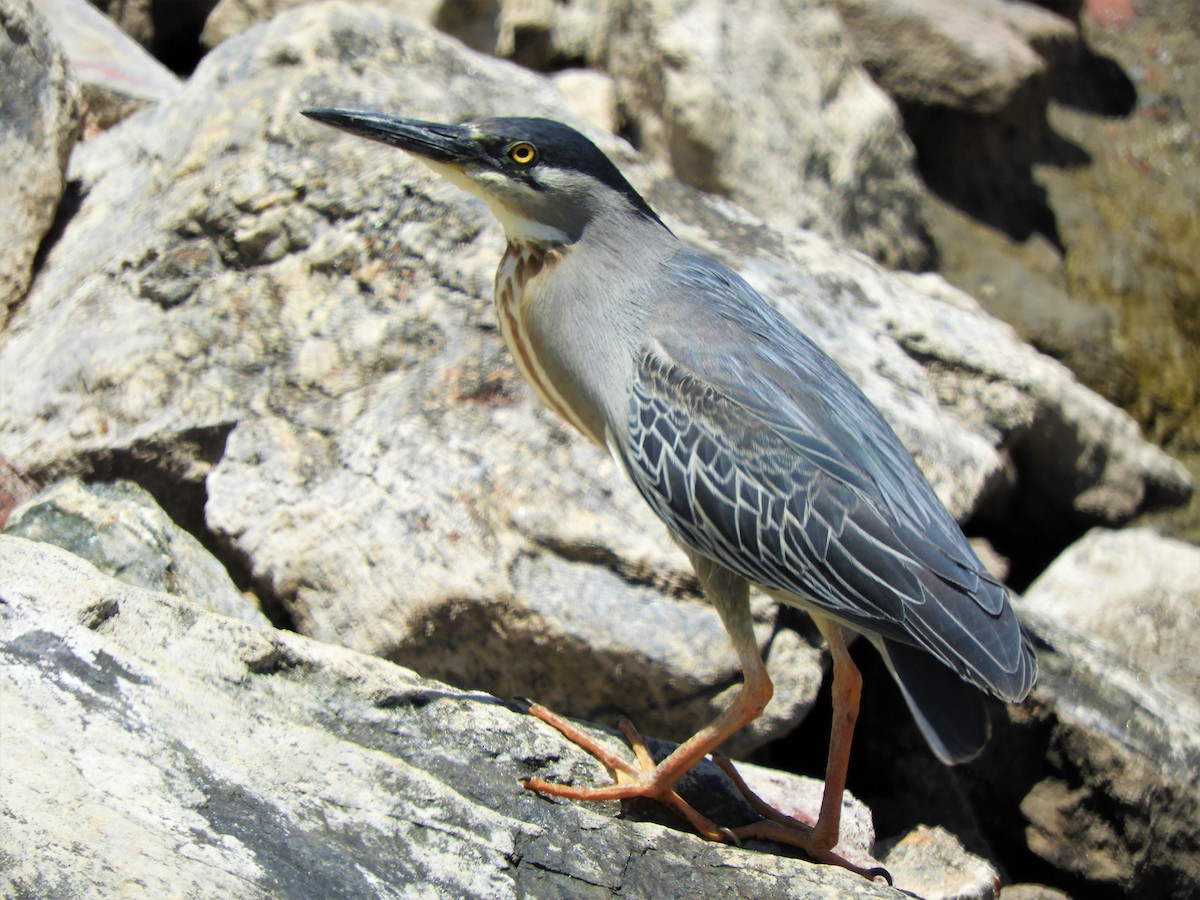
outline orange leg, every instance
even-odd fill
[[[718,755],[713,760],[731,779],[753,808],[765,821],[731,829],[735,836],[743,840],[759,839],[772,840],[801,849],[816,861],[840,865],[870,878],[881,876],[891,883],[890,874],[882,867],[862,868],[832,852],[840,834],[840,819],[853,735],[861,699],[862,676],[849,655],[840,627],[830,620],[816,619],[819,628],[826,639],[831,652],[833,671],[832,699],[833,717],[823,796],[816,823],[810,826],[776,810],[760,799],[745,783],[728,758]]]
[[[836,622],[820,619],[817,623],[829,642],[833,658],[834,686],[833,691],[834,725],[832,729],[826,786],[816,826],[810,827],[769,807],[749,790],[728,761],[717,760],[765,821],[733,829],[719,828],[684,801],[673,789],[678,780],[736,732],[759,716],[772,696],[773,688],[757,646],[748,601],[748,585],[732,573],[705,559],[693,558],[697,573],[726,627],[742,666],[744,681],[732,705],[657,765],[631,723],[623,720],[620,727],[634,750],[637,766],[619,758],[575,726],[541,706],[530,703],[529,711],[601,761],[610,772],[616,783],[599,787],[579,787],[529,779],[522,780],[524,787],[540,794],[581,801],[621,800],[643,797],[661,801],[687,820],[706,839],[740,843],[741,839],[767,839],[797,847],[817,861],[839,865],[869,878],[888,874],[884,870],[862,868],[831,852],[837,842],[850,746],[860,698],[861,676],[851,660]]]

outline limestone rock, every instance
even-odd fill
[[[990,863],[967,852],[956,838],[943,829],[921,826],[892,844],[883,856],[883,861],[893,878],[896,887],[927,900],[994,900],[999,889],[1000,875]]]
[[[66,52],[70,65],[80,82],[84,104],[85,134],[106,129],[148,103],[171,97],[180,90],[180,80],[140,45],[86,0],[34,0]]]
[[[1041,676],[1029,711],[1016,713],[1019,719],[1029,714],[1049,738],[1044,756],[1049,768],[1035,775],[1020,806],[1030,850],[1056,868],[1086,881],[1099,891],[1120,891],[1128,896],[1189,897],[1200,891],[1200,837],[1194,825],[1200,818],[1200,703],[1167,683],[1139,671],[1104,646],[1025,608],[1021,613],[1036,633]]]
[[[1076,45],[1078,38],[1074,24],[1066,19],[1023,0],[838,0],[837,5],[863,63],[889,95],[904,103],[919,104],[990,115],[1004,108],[1032,81],[1044,77],[1046,66],[1045,56],[1055,53],[1061,45]]]
[[[170,519],[149,492],[130,482],[84,484],[75,478],[47,489],[13,511],[4,530],[10,535],[57,545],[91,562],[100,570],[130,584],[184,597],[210,610],[264,626],[270,622],[236,587],[225,568],[204,549],[197,539]]]
[[[469,687],[536,696],[570,714],[606,721],[624,711],[649,732],[680,739],[715,712],[738,677],[735,660],[682,555],[605,454],[556,423],[523,386],[496,333],[489,294],[503,238],[483,207],[401,154],[320,128],[296,113],[311,104],[361,106],[441,119],[532,112],[572,120],[549,81],[371,6],[329,4],[296,9],[216,48],[176,98],[149,109],[81,147],[72,165],[85,196],[13,326],[0,337],[0,369],[24,373],[0,398],[0,453],[39,481],[118,468],[200,495],[212,542],[245,568],[259,596],[282,607],[302,633],[406,663]],[[1118,520],[1189,489],[1179,467],[1139,437],[1133,423],[935,277],[895,276],[808,233],[771,230],[742,211],[656,176],[616,139],[591,130],[683,238],[724,256],[840,362],[888,416],[955,514],[964,519],[984,505],[1020,511],[1035,496],[1039,521]],[[822,667],[811,643],[760,605],[759,636],[778,689],[770,715],[733,750],[741,752],[791,728],[814,703]],[[1013,475],[1016,454],[1037,462]]]
[[[71,72],[59,43],[53,38],[43,18],[27,0],[0,0],[0,69],[4,70],[6,99],[0,111],[0,155],[6,162],[6,173],[0,184],[0,209],[4,209],[4,240],[0,242],[0,330],[4,327],[13,307],[22,300],[30,283],[34,259],[43,240],[51,228],[64,187],[68,157],[76,139],[80,118],[80,87]]]
[[[1109,530],[1096,528],[1062,554],[1027,591],[1022,604],[1107,644],[1129,663],[1170,682],[1192,696],[1200,699],[1200,663],[1195,652],[1200,635],[1200,547],[1163,537],[1148,529]]]
[[[314,0],[216,0],[213,9],[205,21],[200,41],[205,47],[212,48],[256,25],[267,21],[282,12],[295,7],[314,2]],[[453,4],[454,0],[449,3],[445,0],[374,0],[401,16],[432,25],[442,7]]]
[[[704,842],[686,831],[648,821],[632,809],[618,818],[616,806],[547,801],[520,788],[521,776],[588,781],[606,778],[603,768],[546,726],[485,694],[461,692],[379,659],[205,612],[194,604],[111,580],[77,557],[50,545],[0,535],[0,722],[4,751],[0,796],[0,891],[7,895],[117,896],[125,891],[156,896],[469,896],[473,897],[660,896],[899,899],[903,894],[845,871],[763,852]],[[714,778],[696,780],[699,798],[732,791]]]

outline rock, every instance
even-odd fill
[[[573,115],[605,131],[615,133],[619,130],[620,123],[615,84],[610,77],[602,73],[585,69],[569,69],[551,74],[552,79],[564,98]]]
[[[1039,884],[1024,883],[1005,886],[1000,891],[999,896],[1000,900],[1071,900],[1068,894],[1057,889]]]
[[[0,891],[13,895],[113,896],[129,891],[157,896],[414,896],[528,897],[672,895],[900,899],[899,892],[839,869],[718,844],[604,805],[548,801],[520,789],[523,775],[591,782],[606,777],[603,768],[542,723],[482,693],[463,693],[376,658],[205,612],[190,602],[112,580],[77,557],[50,545],[0,535],[0,696],[3,700],[4,788],[0,793],[0,840],[5,848]]]
[[[482,206],[402,155],[316,127],[295,112],[308,105],[337,104],[396,110],[427,119],[530,112],[570,119],[558,92],[544,79],[375,8],[333,4],[299,8],[222,45],[206,58],[180,94],[81,146],[72,168],[85,196],[13,326],[0,337],[0,368],[25,373],[0,399],[0,453],[37,481],[116,470],[189,500],[228,560],[304,634],[384,656],[472,688],[534,696],[566,713],[604,721],[623,711],[650,732],[679,740],[715,713],[739,674],[717,618],[701,600],[685,559],[606,455],[556,423],[522,385],[496,333],[489,294],[503,238]],[[1115,521],[1187,493],[1188,479],[1170,459],[1140,439],[1134,424],[934,276],[895,276],[808,233],[770,230],[746,213],[657,176],[616,139],[592,130],[683,238],[723,255],[840,361],[887,415],[955,514],[964,519],[983,507],[1031,513],[1036,522]],[[743,752],[793,727],[814,703],[822,667],[810,640],[760,604],[759,633],[778,692],[769,713],[735,750]]]
[[[729,199],[778,226],[810,228],[836,242],[849,244],[894,267],[923,268],[932,259],[920,214],[920,186],[912,176],[912,153],[895,109],[856,65],[839,20],[826,4],[796,0],[785,2],[662,2],[598,5],[608,10],[602,66],[616,80],[618,103],[640,149],[685,183]]]
[[[155,39],[155,0],[96,0],[93,6],[98,9],[124,32],[142,46],[148,49],[152,47]],[[163,10],[159,9],[160,17]]]
[[[174,96],[181,88],[179,79],[140,45],[86,0],[34,0],[66,52],[70,65],[81,83],[84,106],[85,135],[106,129],[148,103],[155,102]]]
[[[314,0],[217,0],[205,22],[200,38],[202,45],[210,49],[256,25],[268,21],[283,11],[314,2]],[[373,0],[400,16],[433,25],[442,7],[454,5],[454,0],[449,3],[444,0]]]
[[[1164,537],[1146,528],[1117,531],[1095,529],[1069,548],[1027,590],[1022,605],[1106,643],[1129,664],[1171,682],[1191,696],[1200,698],[1200,663],[1194,651],[1200,638],[1200,547]]]
[[[994,900],[999,889],[1000,875],[990,863],[966,851],[958,840],[943,829],[920,826],[890,846],[882,855],[884,864],[892,876],[895,887],[926,900]]]
[[[1200,835],[1194,825],[1200,818],[1200,704],[1189,696],[1125,663],[1118,655],[1072,631],[1025,609],[1023,615],[1038,637],[1040,677],[1032,708],[1034,720],[1050,732],[1045,757],[1048,770],[1037,774],[1020,804],[1029,849],[1054,867],[1093,886],[1096,892],[1117,890],[1128,896],[1187,897],[1200,893]]]
[[[5,530],[10,535],[57,545],[92,563],[102,571],[126,583],[187,598],[213,611],[266,627],[268,620],[235,586],[225,568],[205,550],[198,540],[171,520],[147,491],[128,481],[88,484],[72,479],[49,488],[13,511]]]
[[[888,94],[903,104],[917,104],[990,116],[1010,105],[1016,95],[1046,74],[1045,56],[1062,53],[1061,47],[1078,45],[1078,34],[1072,22],[1038,6],[1018,0],[970,0],[964,3],[950,0],[837,0],[837,5],[863,64]]]
[[[737,772],[753,793],[774,809],[802,822],[813,824],[823,796],[824,786],[821,781],[739,761],[736,765]],[[843,797],[840,825],[839,840],[834,850],[845,858],[865,867],[880,866],[880,861],[871,856],[875,846],[875,831],[870,811],[856,798],[847,792]]]
[[[5,177],[0,185],[0,208],[5,209],[4,240],[0,242],[0,329],[4,328],[13,308],[22,301],[30,284],[35,257],[54,220],[59,201],[64,191],[66,166],[80,123],[80,90],[58,42],[53,38],[44,20],[27,0],[0,0],[0,67],[5,73],[7,98],[0,113],[0,156],[7,160]]]

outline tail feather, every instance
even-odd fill
[[[951,669],[923,650],[899,642],[879,639],[876,643],[922,733],[938,758],[947,765],[970,761],[979,755],[990,736],[991,724],[984,693],[978,688],[964,681]]]

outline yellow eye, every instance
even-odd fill
[[[537,150],[533,145],[527,142],[518,142],[511,146],[508,151],[508,155],[511,160],[519,165],[526,166],[532,164],[535,160],[537,156]]]

